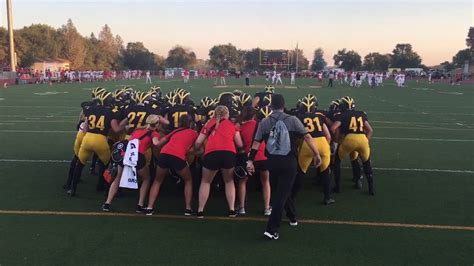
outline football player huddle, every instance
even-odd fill
[[[221,93],[217,98],[205,97],[197,104],[192,100],[190,92],[179,88],[163,94],[159,87],[154,86],[145,92],[126,87],[111,92],[99,87],[92,90],[91,100],[82,103],[74,147],[74,155],[71,161],[67,180],[63,187],[70,196],[76,195],[83,170],[88,159],[93,155],[97,158],[98,172],[97,191],[105,191],[107,197],[102,206],[102,211],[111,211],[112,202],[120,187],[129,187],[124,184],[133,181],[140,192],[135,212],[151,215],[155,212],[154,206],[165,178],[171,176],[184,184],[184,216],[196,215],[200,218],[204,217],[204,210],[216,176],[221,176],[227,200],[229,217],[246,214],[245,208],[248,179],[254,176],[259,177],[263,193],[262,215],[271,215],[271,193],[272,189],[264,142],[260,146],[254,160],[255,171],[247,172],[248,157],[259,121],[271,115],[271,104],[275,89],[271,85],[252,96],[239,90]],[[328,110],[320,110],[317,96],[309,94],[296,102],[296,108],[284,111],[298,118],[306,128],[321,156],[321,163],[314,172],[309,169],[315,155],[305,141],[300,144],[297,153],[299,170],[293,189],[295,193],[302,185],[305,176],[313,172],[323,187],[323,204],[328,205],[335,202],[331,194],[341,192],[341,160],[349,156],[352,165],[354,188],[362,189],[361,163],[367,180],[369,194],[375,195],[369,143],[373,131],[364,112],[355,109],[355,100],[347,96],[331,102]],[[199,186],[197,211],[192,209],[193,190]],[[194,180],[200,180],[198,185]]]

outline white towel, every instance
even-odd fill
[[[136,166],[138,161],[139,140],[135,139],[128,142],[127,148],[123,160],[123,170],[121,178],[119,187],[129,188],[134,189],[138,189]]]

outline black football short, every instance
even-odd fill
[[[230,169],[235,167],[236,155],[235,153],[228,151],[214,151],[204,156],[203,161],[203,166],[209,170]]]
[[[168,154],[159,154],[158,159],[157,157],[156,163],[160,168],[165,169],[170,169],[176,171],[180,171],[186,167],[187,166],[186,161],[179,158],[175,156]]]
[[[255,170],[258,171],[267,171],[269,170],[268,165],[268,160],[261,160],[259,161],[255,161],[253,162]]]

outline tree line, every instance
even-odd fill
[[[169,51],[166,58],[148,50],[142,42],[130,42],[125,45],[121,37],[113,34],[111,29],[107,24],[103,26],[98,35],[82,36],[78,31],[70,18],[66,24],[57,29],[43,24],[34,24],[14,31],[16,51],[19,67],[30,67],[37,59],[48,58],[60,58],[67,59],[71,62],[70,67],[76,70],[117,70],[126,69],[161,70],[167,67],[180,67],[184,68],[201,67],[210,67],[219,69],[264,70],[270,67],[260,65],[260,48],[255,48],[248,50],[239,49],[230,43],[226,44],[214,45],[209,51],[209,59],[204,62],[197,60],[195,53],[187,48],[177,45]],[[348,70],[385,70],[389,67],[397,68],[418,67],[423,67],[421,58],[413,49],[412,44],[396,44],[391,54],[383,54],[376,52],[371,52],[363,58],[354,50],[342,49],[337,51],[333,58],[335,66]],[[323,70],[327,65],[322,48],[316,48],[311,62],[305,57],[301,49],[295,49],[290,52],[289,59],[290,64],[287,68],[292,70],[296,69],[296,62],[300,71],[309,69],[315,71]],[[463,66],[465,61],[473,62],[474,36],[474,28],[470,27],[466,41],[467,48],[459,51],[453,58],[451,62],[446,61],[440,64],[448,71]],[[8,42],[8,31],[0,26],[0,62],[4,64],[8,62],[9,47]]]

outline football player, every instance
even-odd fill
[[[196,109],[190,98],[190,93],[185,90],[181,89],[177,89],[175,92],[169,95],[167,93],[169,105],[162,113],[166,119],[170,121],[166,131],[170,132],[179,127],[179,121],[180,117],[186,115],[190,115],[196,122],[197,120],[196,113]]]
[[[355,100],[348,96],[346,96],[341,99],[340,107],[342,111],[330,129],[338,140],[340,135],[344,135],[344,137],[340,143],[337,153],[335,155],[335,163],[334,170],[336,185],[334,190],[340,190],[341,164],[341,160],[343,159],[353,152],[357,152],[362,161],[365,175],[367,179],[369,191],[370,195],[375,195],[375,191],[373,181],[373,175],[370,158],[370,150],[369,141],[373,134],[373,130],[364,111],[355,110]]]
[[[197,129],[199,132],[203,125],[213,117],[214,113],[215,106],[214,99],[213,99],[209,97],[204,97],[200,102],[200,106],[198,107],[196,111],[198,118],[198,120],[196,124]]]
[[[238,103],[237,98],[233,93],[229,92],[222,92],[218,97],[217,104],[215,105],[222,105],[227,107],[229,112],[229,119],[233,122],[235,122],[239,113],[238,107]]]
[[[102,177],[104,170],[110,159],[110,148],[107,141],[107,135],[111,130],[117,133],[121,132],[125,127],[125,122],[119,122],[119,112],[112,109],[112,107],[114,100],[111,92],[105,91],[98,96],[100,104],[91,106],[90,108],[84,110],[84,114],[87,122],[87,132],[82,141],[78,154],[78,160],[73,173],[72,177],[68,179],[66,186],[67,194],[71,196],[75,195],[77,187],[77,183],[81,176],[85,164],[92,153],[96,153],[101,161],[102,162],[96,189],[101,190],[105,189],[104,180]]]
[[[331,137],[328,129],[324,121],[326,118],[323,113],[317,111],[317,107],[318,103],[317,98],[313,95],[308,94],[301,100],[300,107],[301,111],[297,117],[300,119],[313,139],[313,141],[318,150],[321,157],[321,163],[318,170],[322,181],[324,194],[323,202],[326,206],[335,202],[331,197],[330,192],[330,171],[329,167],[330,163],[330,148],[329,144],[331,141]],[[300,172],[293,187],[294,191],[298,191],[300,186],[302,185],[302,178],[306,173],[313,159],[314,155],[306,142],[303,142],[298,153],[298,163]]]
[[[265,106],[270,105],[272,96],[275,92],[275,88],[272,86],[266,86],[263,92],[259,92],[255,94],[252,105],[256,108],[260,108]]]
[[[362,185],[361,167],[358,160],[358,151],[354,151],[350,153],[351,166],[353,174],[353,182],[355,183],[354,187],[357,189],[361,189]],[[331,128],[333,122],[337,120],[338,116],[341,114],[340,105],[341,99],[336,100],[332,101],[327,112],[321,111],[325,114],[326,118],[325,122],[328,128]],[[330,142],[331,152],[331,163],[330,165],[332,173],[334,173],[334,169],[335,155],[338,149],[338,141],[342,140],[344,136],[340,134],[337,139],[331,131],[332,141]],[[340,191],[336,185],[333,190],[334,192],[339,193]]]

